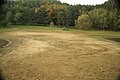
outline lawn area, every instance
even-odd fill
[[[116,80],[119,78],[120,74],[120,42],[119,44],[120,36],[120,32],[106,31],[85,31],[73,29],[68,30],[70,31],[63,30],[63,28],[53,27],[45,26],[47,27],[39,26],[26,26],[14,25],[8,28],[0,28],[0,46],[1,44],[0,51],[0,65],[1,75],[4,76],[5,80]],[[9,40],[10,42],[9,46],[2,48],[4,47],[1,46],[6,45],[3,40]]]
[[[120,32],[110,31],[105,31],[99,30],[101,31],[97,30],[94,30],[88,31],[76,30],[74,29],[71,31],[79,34],[80,33],[81,35],[81,33],[88,36],[89,37],[98,39],[103,40],[108,39],[106,40],[111,40],[115,41],[120,42]]]
[[[111,38],[116,38],[115,41],[117,40],[118,42],[120,41],[116,39],[118,38],[119,40],[120,36],[120,32],[110,31],[95,30],[88,31],[75,29],[69,29],[69,31],[62,30],[64,29],[62,28],[61,28],[58,26],[53,27],[49,26],[32,26],[18,25],[12,25],[7,28],[0,28],[0,33],[2,33],[8,31],[28,31],[33,32],[31,31],[35,32],[33,31],[38,32],[36,31],[40,32],[38,31],[42,32],[46,32],[46,30],[49,32],[54,32],[52,31],[56,32],[54,31],[58,32],[62,32],[60,31],[66,32],[70,32],[79,34],[83,34],[89,36],[89,37],[98,38],[99,39],[100,38],[109,39],[109,37],[111,41],[113,39]]]

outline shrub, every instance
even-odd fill
[[[86,14],[82,15],[84,14],[80,15],[76,21],[75,20],[75,24],[76,28],[80,29],[87,30],[92,28],[92,23],[88,14]]]

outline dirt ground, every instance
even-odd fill
[[[1,34],[1,38],[7,39],[7,40],[11,41],[11,43],[8,47],[0,49],[1,50],[0,59],[0,68],[2,71],[3,76],[8,80],[117,80],[117,79],[120,75],[120,47],[119,43],[114,43],[105,41],[101,41],[96,39],[87,37],[83,34],[80,35],[67,32],[48,32],[50,33],[44,32],[32,32],[18,31],[14,31],[12,32],[7,32],[3,34]]]

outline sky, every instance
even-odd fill
[[[75,4],[88,5],[92,5],[101,4],[105,2],[105,1],[109,1],[107,0],[60,0],[63,4],[64,2],[70,4],[74,5]]]

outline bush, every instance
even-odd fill
[[[65,27],[63,27],[63,30],[68,31],[69,31],[71,30]]]
[[[92,28],[92,23],[90,19],[89,15],[86,14],[82,15],[84,14],[80,15],[76,21],[75,22],[75,27],[79,29],[87,30]]]
[[[6,27],[8,23],[8,22],[4,20],[5,21],[1,21],[0,26],[1,27]]]

